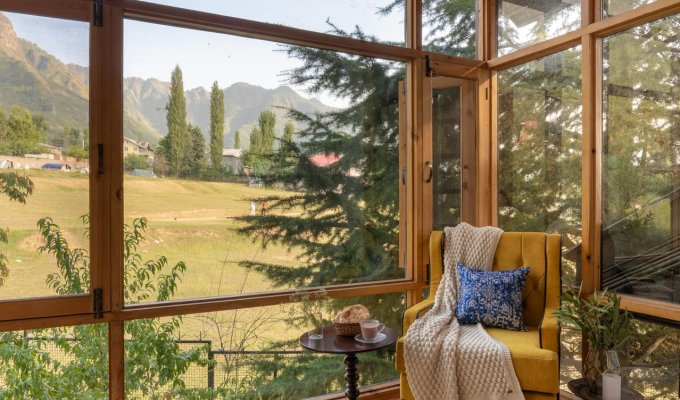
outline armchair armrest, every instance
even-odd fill
[[[418,303],[407,309],[404,313],[402,321],[403,327],[403,335],[405,335],[408,329],[413,322],[418,318],[425,314],[434,304],[434,297],[433,295],[428,298]]]
[[[540,325],[539,326],[539,332],[540,348],[550,350],[559,353],[559,346],[560,342],[559,335],[560,328],[558,320],[554,313],[558,310],[554,307],[550,307],[545,309],[544,315]]]

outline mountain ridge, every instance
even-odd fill
[[[4,75],[0,81],[0,109],[7,109],[14,104],[22,105],[33,113],[43,115],[50,126],[49,137],[56,141],[65,127],[86,128],[89,109],[89,68],[74,64],[66,64],[34,43],[18,37],[9,18],[0,12],[0,74]],[[242,147],[248,147],[250,130],[256,125],[260,112],[271,109],[275,113],[277,120],[276,128],[277,136],[281,135],[285,124],[288,120],[286,107],[307,113],[325,112],[336,110],[315,98],[305,98],[288,86],[282,85],[272,90],[244,82],[236,82],[222,89],[225,100],[225,125],[224,148],[232,147],[235,131],[240,130]],[[154,78],[126,77],[124,81],[123,97],[124,103],[124,135],[137,140],[141,140],[156,144],[167,133],[165,107],[168,101],[170,83]],[[210,93],[206,88],[199,87],[185,90],[187,101],[187,122],[199,127],[209,143],[210,105]]]

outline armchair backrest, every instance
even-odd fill
[[[557,234],[550,234],[531,232],[504,232],[498,244],[493,263],[493,270],[510,270],[529,265],[530,271],[526,283],[523,298],[523,318],[525,323],[530,326],[535,326],[539,325],[544,314],[544,310],[549,307],[555,307],[559,306],[561,266],[561,236]],[[435,294],[443,272],[443,244],[445,239],[442,231],[433,231],[430,238],[430,294]]]

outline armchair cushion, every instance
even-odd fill
[[[559,360],[557,352],[540,348],[540,339],[537,327],[530,326],[526,332],[495,328],[486,328],[486,333],[509,348],[515,372],[523,390],[557,394],[559,390]]]
[[[525,283],[530,267],[522,267],[515,270],[501,271],[482,271],[469,268],[461,263],[456,263],[459,280],[459,298],[456,310],[456,316],[460,324],[472,324],[481,323],[485,326],[490,326],[521,331],[526,331],[522,316],[522,302]]]
[[[486,328],[486,333],[509,348],[515,372],[523,390],[556,394],[559,390],[559,366],[558,353],[540,348],[539,344],[540,340],[537,327],[529,327],[526,332],[514,331],[498,328]],[[396,368],[402,375],[406,372],[403,355],[404,336],[397,341]]]

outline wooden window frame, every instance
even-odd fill
[[[108,193],[110,188],[110,175],[106,169],[103,173],[93,170],[89,175],[88,194],[89,198],[90,230],[89,248],[90,264],[90,289],[88,293],[73,295],[56,295],[4,300],[0,301],[2,309],[0,324],[13,325],[29,319],[80,318],[92,319],[95,311],[95,289],[101,289],[103,295],[100,312],[110,311],[111,307],[110,299],[107,295],[110,291],[107,267],[108,267],[109,244],[106,240],[109,221],[108,209],[109,205]],[[100,154],[97,150],[97,144],[104,144],[104,160],[110,160],[106,124],[108,119],[106,99],[101,89],[105,86],[108,72],[98,60],[102,57],[99,51],[106,39],[98,30],[92,28],[91,19],[92,14],[89,5],[81,1],[57,0],[48,3],[34,0],[13,1],[1,0],[0,10],[42,17],[48,17],[90,23],[89,36],[90,95],[89,104],[90,162],[98,166]]]
[[[491,219],[493,225],[497,225],[497,145],[496,140],[498,132],[497,121],[497,81],[495,77],[498,71],[522,64],[571,48],[582,45],[582,89],[583,94],[582,193],[582,248],[581,261],[584,293],[589,293],[601,289],[600,276],[600,247],[602,219],[601,214],[602,150],[602,108],[599,100],[602,93],[601,81],[602,77],[601,64],[601,39],[608,36],[663,18],[680,13],[680,4],[675,0],[661,0],[635,8],[605,19],[601,19],[601,0],[582,0],[582,25],[578,30],[526,47],[501,57],[487,60],[486,64],[491,74],[491,136],[487,152],[491,154],[488,167],[492,174],[490,178],[491,208],[492,212]],[[631,311],[676,322],[680,321],[680,305],[628,295],[622,294],[622,305]],[[497,0],[485,0],[491,8]],[[479,171],[487,171],[484,167]]]
[[[406,128],[408,160],[405,176],[408,187],[406,216],[409,226],[405,240],[409,249],[406,259],[408,273],[404,279],[352,285],[341,285],[328,288],[331,297],[340,297],[407,292],[407,306],[418,301],[424,285],[428,235],[422,218],[428,206],[422,199],[423,188],[424,144],[429,139],[423,135],[422,95],[425,57],[429,57],[432,68],[442,75],[477,81],[476,198],[476,217],[478,225],[497,225],[497,101],[497,71],[534,60],[579,45],[583,50],[583,230],[583,252],[584,286],[591,291],[599,287],[599,239],[601,194],[600,189],[601,110],[594,108],[599,92],[598,58],[600,38],[658,19],[680,13],[678,0],[660,0],[600,21],[600,1],[582,0],[582,25],[580,29],[496,58],[496,0],[478,0],[478,60],[474,60],[422,51],[422,0],[408,0],[406,7],[406,48],[367,42],[299,29],[132,0],[104,0],[104,27],[91,30],[91,66],[94,70],[91,85],[91,131],[106,148],[107,170],[90,188],[96,202],[91,199],[95,236],[105,238],[92,249],[97,271],[93,275],[93,283],[105,287],[105,307],[102,319],[94,319],[90,311],[64,316],[54,304],[47,305],[48,315],[17,314],[15,319],[0,322],[0,330],[32,329],[103,322],[109,324],[109,391],[111,399],[122,399],[124,392],[124,321],[136,319],[274,305],[287,300],[291,291],[284,291],[126,306],[123,302],[122,279],[122,244],[123,222],[122,181],[122,76],[123,20],[128,18],[235,35],[347,52],[406,62],[407,69]],[[91,20],[93,1],[89,0],[0,0],[0,10],[84,21]],[[634,311],[676,321],[680,320],[680,306],[624,295],[624,305]],[[394,394],[399,383],[382,384],[371,398]]]

